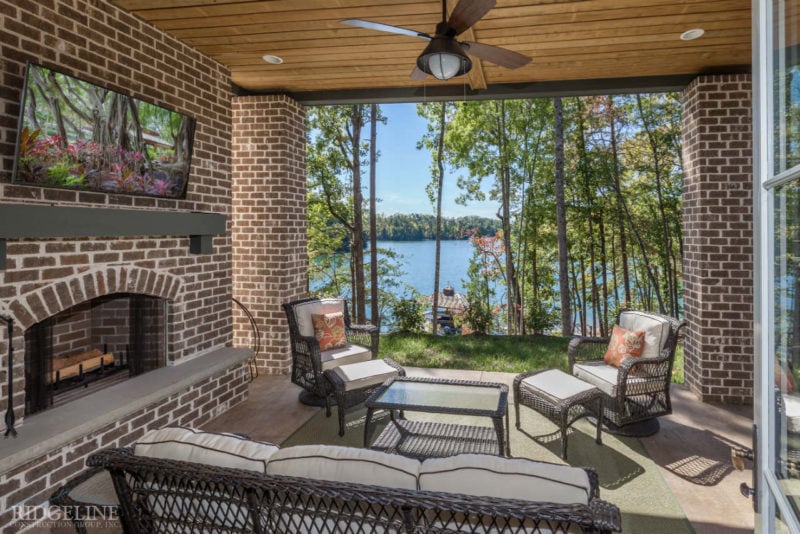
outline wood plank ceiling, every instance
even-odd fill
[[[441,16],[440,0],[114,0],[117,4],[231,68],[233,83],[253,92],[383,91],[401,88],[431,87],[444,84],[464,88],[465,80],[473,90],[508,84],[689,75],[705,72],[737,72],[751,64],[751,33],[750,0],[497,0],[495,7],[462,38],[504,47],[534,58],[529,65],[512,71],[484,61],[475,61],[471,74],[442,83],[430,77],[422,83],[408,77],[427,41],[416,38],[341,25],[341,19],[358,18],[408,28],[432,34]],[[704,28],[705,36],[693,41],[680,40],[681,33],[691,28]],[[279,65],[267,64],[261,57],[267,53],[281,57],[285,62]],[[457,0],[448,0],[449,11]]]

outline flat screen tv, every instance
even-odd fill
[[[45,67],[29,63],[26,69],[14,167],[14,181],[25,184],[111,193],[137,194],[163,198],[185,198],[190,168],[195,122],[193,118],[85,81]]]

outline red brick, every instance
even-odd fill
[[[750,75],[710,76],[697,77],[685,90],[683,96],[683,133],[684,177],[683,213],[685,254],[684,261],[684,298],[685,316],[689,322],[685,345],[686,384],[705,401],[753,402],[752,381],[741,380],[741,373],[753,377],[753,337],[747,333],[753,331],[753,311],[751,303],[753,294],[752,183],[751,102]],[[736,379],[729,378],[736,372]]]

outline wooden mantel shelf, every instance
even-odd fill
[[[106,237],[186,235],[190,237],[190,252],[196,254],[212,253],[211,236],[226,233],[227,215],[211,213],[76,207],[21,204],[0,204],[0,270],[6,269],[6,239],[77,237]]]

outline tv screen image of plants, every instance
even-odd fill
[[[135,194],[169,198],[184,198],[189,173],[194,127],[193,118],[37,65],[28,64],[15,165],[15,181],[46,186],[106,192]]]

